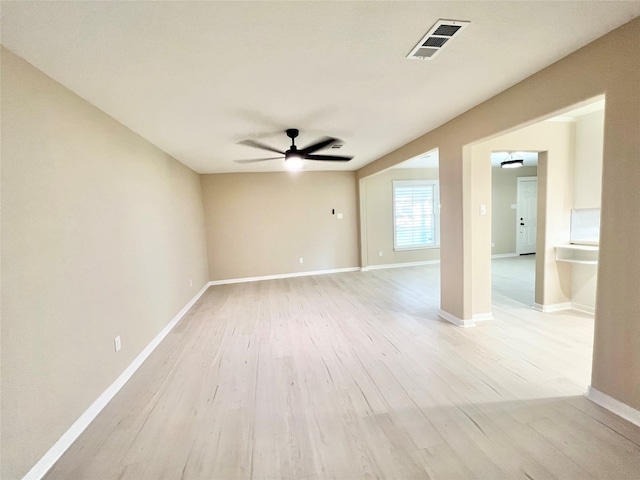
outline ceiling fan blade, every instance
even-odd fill
[[[286,153],[272,147],[253,140],[244,140],[240,142],[239,143],[239,144],[252,147],[270,151],[284,155]]]
[[[284,159],[284,157],[269,157],[271,158],[252,159],[248,159],[234,160],[235,163],[242,163],[240,164],[249,163],[253,163],[265,161],[275,160],[280,159]]]
[[[330,161],[336,161],[343,162],[350,161],[353,157],[340,156],[324,155],[307,155],[303,157],[306,160]]]
[[[329,137],[326,137],[321,140],[298,151],[304,156],[305,156],[323,148],[324,148],[337,141],[337,139]]]

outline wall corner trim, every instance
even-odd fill
[[[635,425],[640,427],[640,411],[633,408],[594,388],[593,386],[589,385],[586,393],[584,394],[586,398],[604,408]]]
[[[574,310],[584,313],[592,315],[596,314],[595,313],[595,308],[587,305],[579,304],[581,303],[572,302],[570,307]]]
[[[505,258],[509,258],[521,256],[519,254],[515,253],[506,253],[504,254],[492,254],[491,257],[492,259]]]
[[[22,480],[41,480],[51,468],[113,398],[127,382],[161,342],[211,285],[207,283],[174,317],[151,341],[138,355],[132,362],[120,375],[89,407],[27,473]]]
[[[494,320],[494,318],[492,312],[485,312],[487,313],[482,313],[472,314],[472,319],[474,322],[483,321],[489,321]]]
[[[441,309],[438,312],[438,317],[451,323],[457,326],[466,328],[475,326],[474,320],[465,320],[461,319],[454,315]]]
[[[552,304],[548,304],[542,305],[534,302],[533,309],[544,313],[550,313],[572,309],[572,302],[566,302],[564,303]]]

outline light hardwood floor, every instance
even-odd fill
[[[47,479],[299,479],[331,478],[448,479],[466,478],[489,479],[605,479],[640,478],[640,429],[586,400],[582,394],[589,383],[593,319],[580,313],[542,314],[531,309],[534,293],[523,294],[527,258],[494,260],[494,320],[466,330],[438,320],[439,276],[438,265],[327,275],[211,287],[102,413],[47,475]],[[523,283],[522,289],[512,289],[517,281]]]

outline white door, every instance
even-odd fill
[[[517,177],[517,207],[516,211],[517,215],[516,228],[516,254],[530,254],[536,252],[537,212],[537,177]]]

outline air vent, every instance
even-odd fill
[[[329,148],[332,149],[339,149],[343,147],[343,144],[334,144]]]
[[[424,60],[433,58],[438,53],[447,45],[449,44],[451,39],[466,27],[471,22],[463,21],[439,20],[410,52],[407,58]]]

